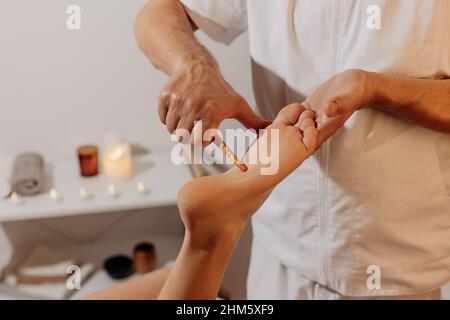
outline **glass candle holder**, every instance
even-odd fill
[[[108,178],[112,180],[126,180],[130,178],[132,174],[132,159],[131,150],[129,144],[122,142],[117,142],[109,145],[105,151],[103,161],[103,174]]]
[[[86,177],[90,177],[98,175],[99,170],[98,159],[98,147],[91,145],[83,146],[78,148],[78,155],[80,168],[80,172],[81,176]]]

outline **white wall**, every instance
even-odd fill
[[[154,69],[137,49],[133,35],[133,24],[137,12],[146,0],[13,0],[15,1],[0,1],[0,154],[13,154],[25,150],[36,150],[42,152],[47,159],[73,155],[76,146],[86,142],[102,143],[104,135],[112,131],[122,133],[127,139],[155,150],[169,147],[170,138],[158,119],[156,107],[157,96],[167,77]],[[241,37],[230,48],[216,44],[200,36],[202,40],[218,59],[226,76],[236,89],[252,101],[247,40],[246,36]],[[80,5],[82,12],[82,28],[79,32],[66,30],[66,7],[71,4]]]

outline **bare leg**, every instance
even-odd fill
[[[156,300],[165,282],[170,271],[170,268],[164,268],[133,279],[116,286],[86,297],[84,299],[95,300]]]

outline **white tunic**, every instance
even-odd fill
[[[450,136],[408,123],[370,109],[356,112],[338,133],[334,136],[311,158],[281,184],[253,219],[254,235],[262,245],[285,265],[308,278],[342,294],[351,296],[416,294],[433,290],[450,280]],[[207,34],[219,41],[228,42],[248,28],[255,92],[258,107],[263,116],[273,118],[282,107],[292,102],[300,102],[331,76],[350,68],[357,68],[380,73],[413,77],[442,78],[450,76],[450,1],[441,0],[182,0],[192,17]],[[374,265],[381,269],[381,290],[374,291],[367,286],[367,268]],[[380,8],[381,29],[368,28],[367,23]]]

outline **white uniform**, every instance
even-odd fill
[[[276,288],[278,279],[287,279],[286,274],[294,274],[344,296],[370,296],[413,295],[431,292],[450,280],[450,136],[408,123],[370,109],[356,112],[340,131],[327,142],[321,149],[278,187],[253,220],[255,240],[260,248],[253,253],[249,279],[249,298],[264,298],[257,288],[283,293],[283,287]],[[450,1],[441,0],[182,0],[192,17],[207,34],[219,41],[228,42],[248,28],[256,99],[262,116],[273,118],[282,107],[293,102],[300,102],[322,83],[337,73],[353,68],[393,75],[430,78],[444,78],[450,76]],[[381,290],[367,286],[367,268],[374,265],[381,270]],[[289,275],[291,291],[279,298],[300,298],[301,280]],[[381,30],[367,28],[367,21],[374,12],[372,5],[377,5],[381,15]],[[273,267],[274,260],[281,268]],[[270,270],[263,269],[270,264]]]

